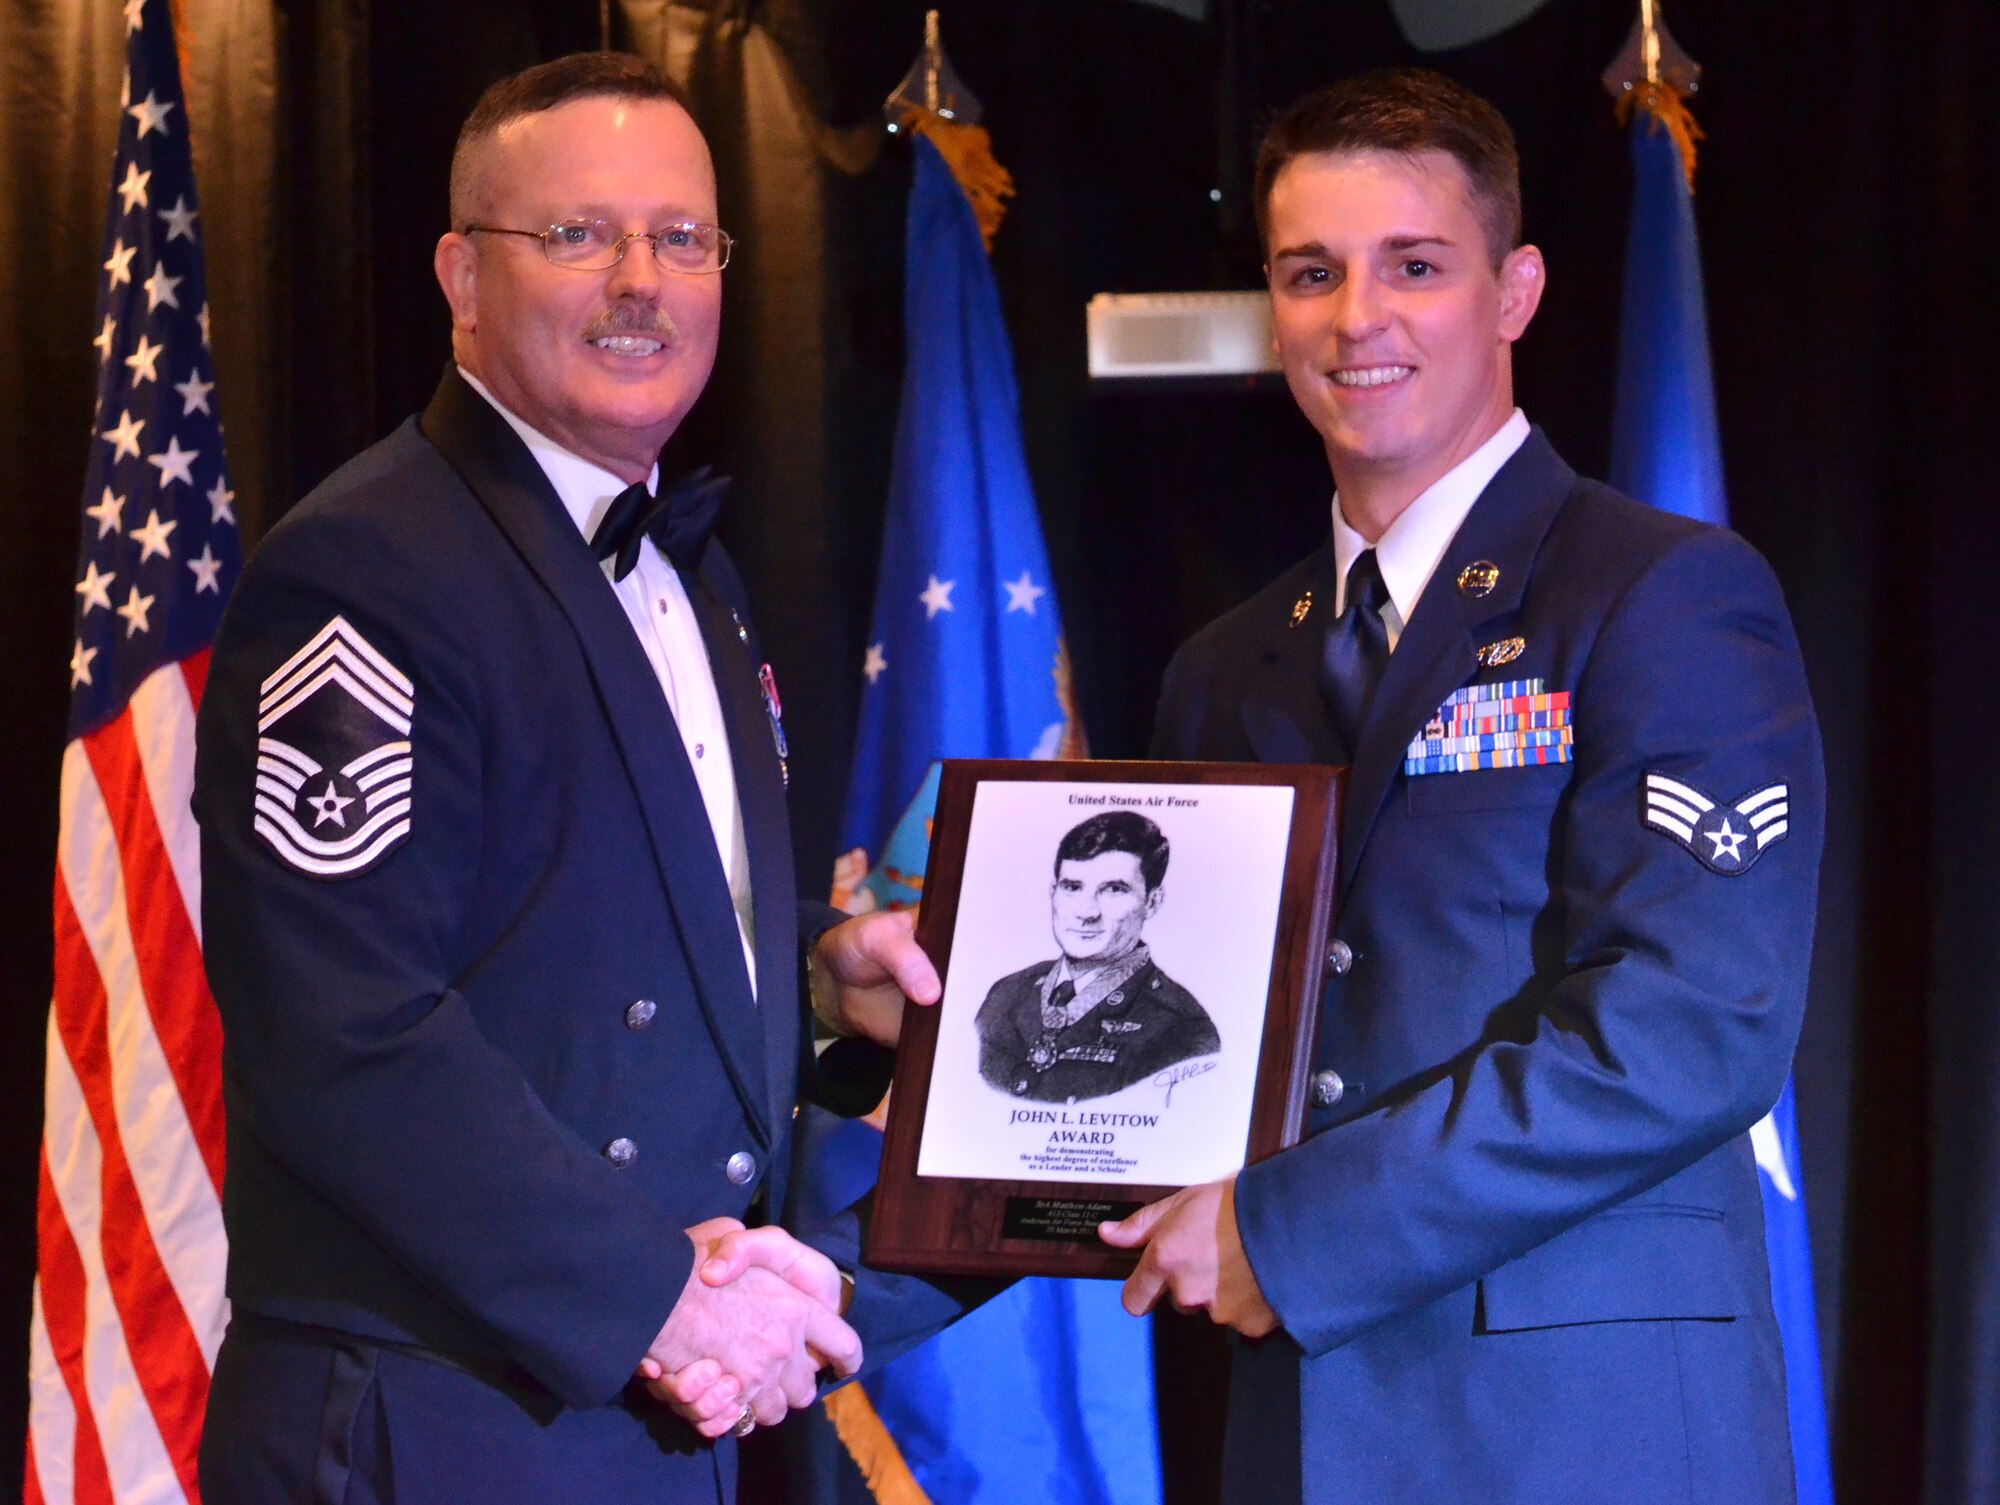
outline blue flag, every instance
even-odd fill
[[[1011,353],[988,260],[970,204],[935,147],[918,135],[907,229],[905,314],[907,356],[881,568],[866,656],[859,733],[835,900],[854,910],[910,906],[920,898],[940,758],[1080,756],[1057,605],[1024,455]],[[875,1412],[920,1486],[938,1505],[1036,1501],[1054,1505],[1157,1505],[1161,1493],[1149,1326],[1123,1313],[1116,1282],[1025,1280],[866,1383]],[[836,1203],[860,1193],[874,1177],[880,1138],[863,1124],[807,1126],[818,1143],[814,1196]]]
[[[1728,521],[1706,322],[1699,251],[1686,168],[1671,135],[1644,111],[1636,111],[1629,130],[1635,185],[1626,258],[1619,370],[1610,480],[1619,490],[1682,515],[1719,524]],[[1784,1350],[1797,1494],[1801,1505],[1833,1505],[1807,1220],[1797,1151],[1793,1089],[1789,1077],[1777,1104],[1750,1134],[1760,1175],[1773,1301]]]

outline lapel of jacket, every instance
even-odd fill
[[[742,959],[733,907],[708,828],[699,788],[683,752],[683,744],[652,667],[611,587],[540,467],[505,420],[451,368],[420,421],[423,434],[446,458],[558,604],[575,632],[637,798],[700,1002],[733,1084],[768,1147],[772,1134],[762,1032]]]
[[[1331,620],[1336,594],[1336,572],[1330,538],[1314,556],[1293,571],[1290,589],[1279,590],[1270,621],[1261,625],[1263,639],[1240,695],[1239,713],[1246,738],[1257,762],[1294,764],[1338,762],[1341,745],[1319,685],[1319,664],[1327,621]],[[1311,602],[1308,612],[1294,623],[1294,602],[1310,590]]]
[[[1533,558],[1551,522],[1576,480],[1538,427],[1483,491],[1444,554],[1413,611],[1372,699],[1350,766],[1341,825],[1341,890],[1350,884],[1382,803],[1403,763],[1405,748],[1447,696],[1470,680],[1479,666],[1475,657],[1480,628],[1519,610]],[[1469,597],[1457,586],[1460,573],[1476,560],[1496,565],[1499,577],[1489,595]]]
[[[746,845],[754,908],[754,949],[771,1123],[780,1125],[794,1103],[800,1021],[796,992],[798,933],[794,921],[795,873],[782,771],[773,724],[757,676],[756,655],[745,626],[712,586],[713,544],[709,561],[693,578],[682,574],[700,625],[725,722]]]

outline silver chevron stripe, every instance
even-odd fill
[[[259,732],[266,729],[329,682],[338,683],[386,724],[407,737],[410,730],[414,685],[340,616],[334,616],[314,638],[260,685]]]
[[[1715,806],[1713,802],[1692,787],[1663,775],[1649,772],[1646,776],[1646,823],[1673,835],[1684,844],[1693,843],[1695,822]]]
[[[261,796],[258,801],[259,813],[253,821],[254,829],[299,870],[323,877],[339,877],[361,870],[408,833],[410,824],[406,816],[376,833],[366,847],[348,857],[335,859],[317,857],[299,850],[286,839],[283,832],[265,817],[269,806]],[[374,830],[373,821],[363,831]],[[408,806],[405,802],[400,808],[407,813]]]
[[[1746,817],[1756,835],[1757,845],[1760,851],[1788,833],[1788,785],[1780,783],[1756,792],[1737,802],[1734,808]]]
[[[260,789],[255,801],[254,827],[286,860],[302,870],[324,876],[339,876],[362,868],[410,830],[410,800],[405,796],[374,812],[355,831],[335,842],[314,837],[300,825],[288,804],[281,803]]]

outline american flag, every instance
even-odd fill
[[[225,1325],[220,1026],[201,968],[198,839],[190,810],[194,722],[212,637],[241,558],[215,403],[199,216],[169,0],[123,0],[128,60],[104,238],[95,346],[100,370],[83,507],[54,899],[54,966],[30,1360],[31,1401],[25,1498],[29,1503],[196,1501],[196,1458],[211,1366]]]

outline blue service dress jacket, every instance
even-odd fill
[[[1410,616],[1353,747],[1340,825],[1338,937],[1353,959],[1324,991],[1308,1138],[1239,1176],[1236,1209],[1249,1261],[1283,1331],[1234,1346],[1226,1466],[1231,1500],[1335,1502],[1779,1502],[1793,1499],[1781,1348],[1772,1312],[1757,1175],[1746,1131],[1774,1104],[1788,1071],[1805,1001],[1824,813],[1822,753],[1796,639],[1775,577],[1735,534],[1668,516],[1575,476],[1537,429],[1476,501]],[[1189,641],[1169,668],[1156,728],[1157,755],[1300,763],[1341,760],[1315,676],[1333,585],[1330,546]],[[1505,684],[1569,698],[1574,760],[1431,773],[1413,744],[1467,687]]]
[[[426,412],[340,470],[273,530],[244,571],[219,633],[199,720],[195,802],[201,825],[206,963],[224,1026],[231,1327],[211,1392],[202,1477],[208,1499],[719,1501],[733,1494],[734,1442],[710,1446],[629,1383],[693,1265],[687,1225],[783,1204],[792,1114],[802,1092],[822,1083],[800,1008],[800,949],[833,915],[797,901],[780,754],[740,582],[717,545],[688,580],[727,724],[754,895],[755,997],[705,808],[664,695],[617,599],[544,475],[502,417],[452,372]],[[869,1287],[876,1358],[895,1352],[899,1303]],[[880,1074],[849,1095],[846,1111],[865,1111],[884,1083]],[[910,1319],[917,1330],[954,1309],[941,1298]]]

